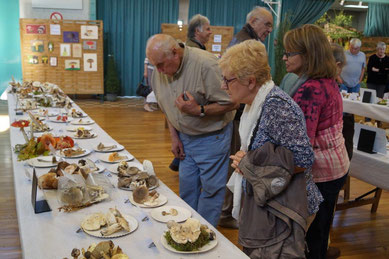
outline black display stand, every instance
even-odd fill
[[[51,211],[51,210],[46,200],[44,200],[36,201],[37,192],[37,188],[38,180],[36,174],[35,167],[33,171],[32,187],[32,191],[31,198],[32,204],[35,214]]]
[[[373,154],[374,153],[373,150],[375,140],[376,132],[374,131],[363,129],[361,129],[360,132],[357,148],[358,150],[369,153]]]

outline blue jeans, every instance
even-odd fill
[[[196,136],[192,136],[182,133],[178,133],[183,144],[185,155],[185,159],[180,161],[179,172],[179,191],[180,197],[210,223],[216,227],[220,216],[224,199],[227,177],[229,161],[231,139],[232,133],[232,123],[229,123],[224,129],[218,132]]]
[[[349,87],[344,84],[340,84],[339,87],[340,87],[340,91],[345,90],[348,92],[346,93],[359,93],[360,89],[360,84],[357,84],[357,85],[353,87]]]

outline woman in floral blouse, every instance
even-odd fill
[[[287,32],[284,37],[285,52],[283,58],[286,65],[287,72],[296,74],[301,78],[308,78],[299,87],[293,98],[303,111],[306,121],[307,132],[315,154],[315,161],[312,168],[313,178],[324,199],[315,218],[308,231],[306,238],[309,250],[308,258],[326,258],[329,232],[331,223],[338,194],[346,179],[349,166],[349,161],[342,134],[343,123],[342,116],[343,111],[342,100],[335,78],[337,72],[336,63],[331,50],[331,46],[321,28],[314,25],[305,25]]]
[[[322,198],[318,189],[312,180],[310,169],[313,162],[313,152],[307,136],[303,114],[297,104],[285,93],[274,84],[271,78],[266,50],[263,44],[254,40],[249,40],[228,49],[219,62],[223,76],[222,88],[226,90],[233,102],[246,104],[241,120],[239,130],[242,145],[241,150],[231,157],[233,161],[232,167],[239,171],[239,164],[248,151],[258,149],[268,141],[275,145],[284,147],[293,153],[294,164],[297,170],[305,173],[308,202],[308,211],[310,215],[316,213]],[[252,258],[256,258],[255,243],[249,236],[241,237],[241,229],[257,229],[262,223],[253,221],[244,223],[241,220],[239,241],[248,255]],[[241,214],[250,213],[243,205]],[[250,227],[242,226],[242,224],[250,224]],[[243,178],[243,186],[245,186],[245,179]]]

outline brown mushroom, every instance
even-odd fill
[[[80,254],[80,250],[76,248],[74,248],[71,253],[71,256],[75,259],[77,259]]]
[[[12,127],[16,127],[21,129],[22,132],[26,142],[27,144],[29,141],[29,140],[26,133],[24,129],[24,127],[28,127],[30,123],[29,121],[25,120],[18,120],[20,121],[16,121],[11,124]]]
[[[92,63],[93,65],[94,61],[93,59],[87,59],[87,61],[90,65],[90,70],[92,67]]]

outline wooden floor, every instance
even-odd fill
[[[143,110],[142,100],[136,99],[123,99],[118,102],[112,103],[106,102],[102,104],[97,100],[77,100],[77,104],[87,113],[109,134],[121,144],[125,146],[127,150],[140,160],[147,159],[152,161],[158,177],[174,191],[178,194],[178,174],[167,168],[173,157],[170,151],[170,136],[164,125],[164,118],[161,112],[147,112]],[[370,206],[365,206],[344,211],[336,212],[331,237],[331,245],[341,248],[342,258],[389,258],[389,192],[383,191],[377,213],[370,214]],[[9,131],[0,133],[0,160],[1,164],[0,177],[0,258],[20,258],[21,254],[16,214],[12,172],[11,152],[9,141]],[[356,197],[374,187],[352,178],[351,187],[351,198]],[[221,232],[235,244],[237,244],[237,230],[218,228]],[[6,113],[6,104],[0,102],[0,115]]]

